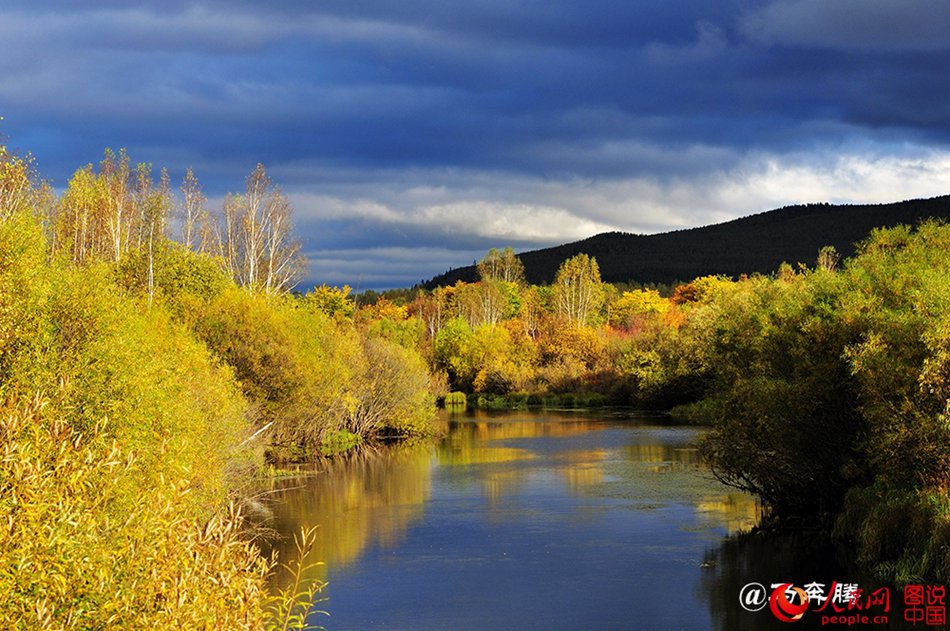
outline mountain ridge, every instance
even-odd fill
[[[582,240],[517,254],[525,266],[526,279],[533,284],[550,283],[564,260],[581,252],[597,258],[603,281],[617,283],[676,283],[711,274],[719,274],[736,277],[742,274],[771,273],[783,262],[813,264],[821,247],[832,245],[844,258],[854,255],[856,243],[866,238],[873,228],[916,223],[923,219],[933,217],[950,221],[950,195],[878,204],[798,204],[752,214],[724,222],[648,235],[613,231],[597,234]],[[478,279],[474,265],[451,269],[423,284],[427,288],[454,284],[458,280],[470,282]]]

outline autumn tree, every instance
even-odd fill
[[[834,246],[825,246],[820,249],[817,259],[817,266],[821,269],[832,271],[836,270],[840,260],[840,256]]]
[[[507,247],[501,252],[494,248],[490,249],[486,255],[477,265],[477,270],[482,281],[500,281],[511,283],[522,284],[525,279],[525,272],[523,263],[515,254],[511,247]]]
[[[599,310],[605,297],[598,265],[596,259],[585,254],[579,254],[563,262],[558,271],[552,289],[552,300],[555,311],[573,323],[588,324]]]
[[[481,323],[480,314],[480,303],[475,285],[459,281],[451,288],[451,316],[465,320],[471,328]]]
[[[506,310],[507,300],[502,288],[501,282],[489,280],[483,280],[475,285],[474,287],[478,305],[478,317],[479,323],[493,327],[500,322]]]
[[[90,257],[101,257],[108,252],[114,253],[106,233],[108,208],[108,195],[101,179],[97,177],[91,164],[74,172],[62,197],[53,221],[55,238],[54,242],[58,249],[66,251],[73,262],[82,264]],[[104,247],[108,243],[109,250]]]
[[[31,172],[31,164],[29,159],[24,160],[8,152],[4,146],[0,145],[0,220],[7,219],[17,212],[23,209],[29,204],[34,190]]]
[[[532,286],[523,292],[519,314],[521,322],[523,326],[525,334],[536,342],[540,334],[541,324],[544,313],[544,307],[541,293],[539,288]]]
[[[187,248],[205,252],[210,244],[208,230],[209,217],[204,205],[206,200],[200,184],[191,167],[188,167],[180,188],[182,195],[180,207],[181,225],[180,241]]]
[[[156,244],[165,241],[171,205],[170,179],[166,169],[162,168],[158,187],[153,186],[149,165],[139,164],[136,173],[138,208],[139,247],[146,252],[148,270],[147,274],[149,303],[152,299],[155,291],[155,254]]]
[[[302,303],[308,307],[322,312],[334,319],[343,320],[352,320],[355,314],[356,308],[354,299],[350,296],[351,288],[345,285],[341,287],[332,287],[325,284],[314,288],[303,297]]]
[[[167,172],[162,170],[158,186],[153,182],[151,164],[139,163],[133,171],[128,155],[123,149],[117,154],[107,148],[97,174],[91,163],[76,171],[70,180],[51,221],[53,251],[66,251],[75,263],[84,263],[93,259],[120,263],[127,252],[133,248],[153,249],[156,241],[165,237],[171,206],[171,192]]]
[[[424,322],[427,339],[433,340],[448,318],[449,306],[449,292],[446,288],[438,287],[429,295],[421,293],[413,304],[413,313]]]
[[[630,291],[623,292],[611,305],[609,320],[611,325],[617,328],[628,330],[635,330],[646,319],[656,316],[661,316],[669,311],[672,302],[661,296],[656,289],[635,289]]]
[[[132,196],[130,159],[125,150],[121,149],[118,156],[110,149],[106,149],[104,157],[100,164],[99,179],[106,195],[106,210],[108,235],[111,248],[111,259],[117,262],[121,261],[122,255],[128,248],[134,228],[134,201]]]
[[[263,165],[259,164],[246,179],[246,193],[227,196],[224,206],[223,221],[218,238],[219,254],[223,257],[227,270],[239,284],[269,293],[289,290],[294,284],[303,267],[304,262],[300,252],[300,244],[292,238],[291,208],[288,200],[267,176]]]

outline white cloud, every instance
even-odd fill
[[[302,286],[311,286],[325,284],[340,286],[346,284],[357,290],[407,287],[430,278],[451,268],[466,264],[484,255],[484,250],[456,250],[447,248],[421,247],[382,247],[373,248],[319,249],[305,252],[309,262],[309,270]]]
[[[480,236],[496,238],[503,240],[518,239],[542,243],[553,241],[581,239],[592,234],[612,229],[611,225],[594,221],[564,208],[539,204],[510,204],[503,201],[480,200],[454,202],[420,208],[414,219],[422,219],[428,224],[438,226],[450,233],[474,233]]]
[[[716,199],[719,206],[747,207],[753,203],[762,210],[788,204],[827,201],[835,203],[882,203],[950,194],[950,152],[922,149],[905,155],[866,156],[858,154],[847,154],[832,158],[809,162],[802,156],[782,159],[775,157],[762,157],[760,168],[743,176],[724,178],[717,191]]]
[[[531,243],[528,249],[578,240],[609,230],[652,233],[715,223],[791,204],[817,202],[850,203],[880,203],[950,194],[950,152],[906,145],[870,154],[866,151],[841,152],[839,147],[822,152],[782,155],[761,153],[745,155],[735,167],[691,178],[661,180],[644,177],[595,181],[554,181],[482,172],[407,171],[389,174],[384,180],[353,185],[361,196],[351,198],[339,189],[333,196],[291,192],[299,216],[310,222],[321,219],[354,220],[370,231],[374,225],[395,227],[412,243],[414,234],[476,237],[499,246],[511,243]],[[314,283],[325,273],[336,282],[355,282],[360,273],[378,286],[408,285],[453,267],[469,264],[483,252],[445,248],[375,248],[352,251],[343,241],[339,247],[312,252]]]

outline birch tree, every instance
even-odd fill
[[[133,203],[130,187],[130,160],[125,149],[121,149],[118,156],[110,149],[106,149],[104,158],[100,164],[100,177],[103,181],[103,185],[108,196],[108,231],[112,260],[119,262],[128,246],[130,235],[134,229],[133,222]]]
[[[150,164],[138,164],[136,172],[136,188],[134,197],[136,202],[136,215],[138,219],[138,245],[146,253],[147,269],[147,289],[150,304],[154,296],[155,288],[155,246],[166,238],[167,226],[171,208],[171,187],[170,178],[166,169],[161,170],[159,183],[156,188],[152,180]]]
[[[207,223],[207,212],[204,205],[206,200],[200,184],[191,167],[189,167],[183,179],[180,189],[182,194],[181,209],[181,243],[188,249],[197,249],[204,252],[205,241],[203,237],[203,228]]]
[[[552,301],[556,312],[566,317],[570,322],[578,324],[587,324],[602,305],[604,293],[598,265],[596,259],[585,254],[578,254],[564,262],[558,270],[552,290]]]
[[[33,189],[29,157],[26,161],[8,152],[5,146],[0,145],[0,220],[8,219],[28,205]]]
[[[417,298],[415,308],[417,315],[425,323],[427,339],[433,340],[442,328],[445,320],[448,318],[448,304],[447,293],[444,288],[440,287],[434,290],[431,295],[421,295]]]
[[[490,249],[486,256],[477,265],[477,270],[482,281],[491,280],[519,284],[523,284],[525,279],[524,265],[516,255],[511,247],[507,247],[501,252],[494,248]]]
[[[91,164],[74,172],[62,197],[53,222],[53,229],[57,248],[66,250],[73,263],[81,264],[92,258],[101,257],[112,252],[111,247],[103,248],[103,244],[110,242],[106,234],[108,222],[108,195],[102,179],[95,174]]]
[[[292,212],[289,202],[279,189],[273,186],[262,165],[258,164],[246,180],[245,194],[228,195],[225,200],[221,227],[219,235],[219,249],[227,270],[239,284],[271,293],[289,290],[295,283],[305,263],[300,253],[300,244],[292,238]]]

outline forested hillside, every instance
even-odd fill
[[[912,200],[880,205],[846,205],[814,204],[790,206],[714,225],[653,235],[640,235],[615,232],[600,234],[581,241],[519,254],[528,281],[536,284],[551,283],[561,262],[577,254],[585,253],[598,259],[603,280],[612,283],[675,283],[706,275],[724,275],[737,277],[741,274],[771,273],[783,262],[812,264],[819,249],[830,244],[846,258],[855,254],[855,243],[863,239],[874,228],[916,223],[927,217],[950,218],[950,195],[935,198]],[[427,288],[452,285],[459,279],[469,283],[478,279],[474,265],[455,269],[435,277],[426,284]]]

